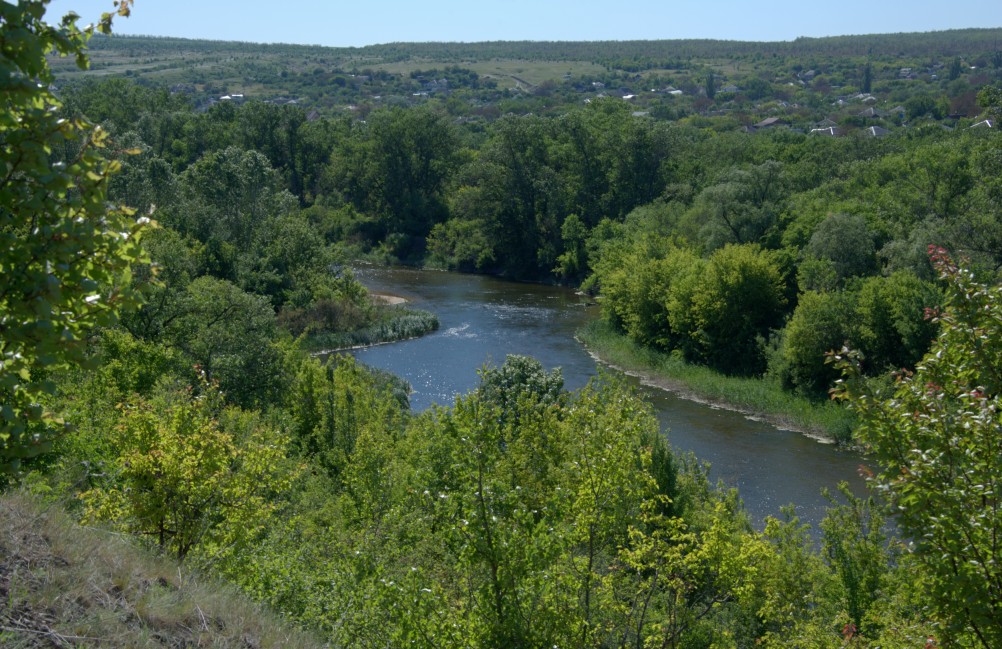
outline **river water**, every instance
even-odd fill
[[[479,370],[485,363],[502,364],[509,353],[534,356],[548,369],[560,366],[567,390],[583,387],[600,369],[573,334],[590,319],[598,316],[598,306],[564,288],[507,282],[489,277],[421,270],[362,267],[356,270],[356,277],[371,290],[405,297],[412,306],[434,312],[440,320],[440,330],[422,338],[357,350],[353,353],[359,361],[403,377],[412,385],[411,406],[417,412],[434,404],[451,405],[456,396],[476,388]],[[641,394],[652,403],[663,429],[674,449],[692,453],[710,465],[711,478],[737,489],[753,519],[759,523],[768,515],[780,516],[780,507],[793,503],[800,519],[817,527],[827,504],[820,491],[825,486],[834,492],[839,481],[847,481],[857,494],[866,492],[858,470],[863,461],[858,455],[732,412],[681,399],[660,389],[645,386],[630,378]]]

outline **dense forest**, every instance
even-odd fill
[[[0,125],[5,182],[0,191],[1,485],[67,510],[78,521],[130,534],[180,565],[214,574],[337,646],[508,647],[998,647],[1002,642],[998,452],[1002,308],[1002,146],[996,121],[1002,112],[1002,57],[991,49],[998,30],[801,40],[783,44],[679,43],[392,45],[356,51],[101,36],[44,20],[45,1],[1,5],[5,116]],[[810,400],[826,400],[831,389],[858,418],[850,439],[868,451],[873,497],[837,493],[816,537],[788,509],[757,530],[743,510],[739,493],[711,484],[699,460],[673,451],[649,408],[612,374],[570,393],[558,373],[522,356],[483,368],[478,389],[422,413],[411,412],[403,382],[338,355],[323,363],[311,351],[416,335],[436,326],[432,314],[378,307],[351,273],[351,261],[363,258],[577,286],[597,296],[610,333],[726,376],[752,377]],[[522,60],[593,65],[596,73],[507,82],[477,72],[472,60],[515,56]],[[29,647],[38,633],[14,617],[25,595],[4,576],[0,640]],[[232,67],[190,66],[197,77],[177,78],[179,60],[199,56],[247,62],[245,78],[234,86]],[[102,74],[68,75],[60,55]],[[656,87],[635,103],[632,88]],[[110,33],[111,14],[96,29]]]

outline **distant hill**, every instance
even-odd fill
[[[103,79],[125,79],[143,86],[168,90],[199,112],[221,103],[240,104],[254,99],[303,109],[308,119],[340,115],[363,121],[375,110],[434,104],[461,123],[488,123],[503,115],[563,115],[576,106],[607,99],[627,101],[635,116],[674,122],[686,120],[701,127],[755,130],[768,118],[800,131],[834,137],[869,128],[874,137],[930,118],[952,128],[958,120],[982,114],[975,98],[982,87],[1002,83],[1002,27],[919,33],[803,38],[785,42],[750,42],[707,40],[564,42],[399,43],[346,48],[132,36],[95,36],[90,43],[91,70],[81,72],[70,59],[51,59],[58,85],[72,87]]]
[[[996,51],[1002,38],[1002,28],[969,29],[914,33],[853,35],[815,38],[802,37],[791,41],[766,42],[701,39],[614,41],[524,41],[391,43],[359,47],[333,47],[285,44],[264,44],[136,36],[95,36],[89,47],[99,59],[103,53],[143,50],[146,54],[169,55],[184,51],[209,53],[254,51],[261,54],[291,56],[320,56],[338,61],[343,65],[362,64],[374,65],[407,61],[449,64],[489,58],[561,61],[578,61],[614,66],[628,60],[659,64],[675,60],[740,58],[751,55],[811,56],[942,57]]]
[[[834,60],[871,61],[880,65],[929,66],[958,57],[984,66],[1001,56],[1002,28],[912,33],[806,38],[783,42],[756,42],[705,40],[566,42],[505,41],[473,43],[393,43],[361,47],[330,47],[278,44],[265,44],[134,36],[95,36],[90,43],[92,70],[86,74],[97,76],[129,76],[154,84],[224,87],[251,95],[295,93],[309,81],[328,83],[335,89],[361,75],[383,74],[404,75],[451,66],[473,70],[483,77],[496,79],[502,89],[560,81],[597,74],[657,74],[714,70],[725,75],[739,68],[746,75],[782,77],[791,67],[804,70],[834,65]],[[69,60],[55,60],[53,65],[63,82],[78,79],[81,74]]]

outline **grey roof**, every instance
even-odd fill
[[[782,125],[787,124],[781,118],[777,117],[771,117],[765,119],[754,125],[757,128],[765,128],[773,126]]]
[[[877,118],[886,116],[884,112],[872,107],[870,107],[859,113],[858,112],[858,116],[865,117],[870,117]]]

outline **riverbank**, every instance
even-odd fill
[[[401,296],[388,293],[374,293],[370,292],[370,298],[373,303],[382,305],[393,306],[398,306],[406,303],[407,299]]]
[[[577,336],[596,361],[638,378],[645,384],[669,391],[683,398],[738,412],[781,428],[796,431],[823,442],[851,445],[854,420],[852,414],[838,404],[827,402],[820,403],[790,394],[769,380],[725,376],[707,368],[686,363],[677,357],[642,347],[615,331],[605,321],[595,320],[581,329]]]

